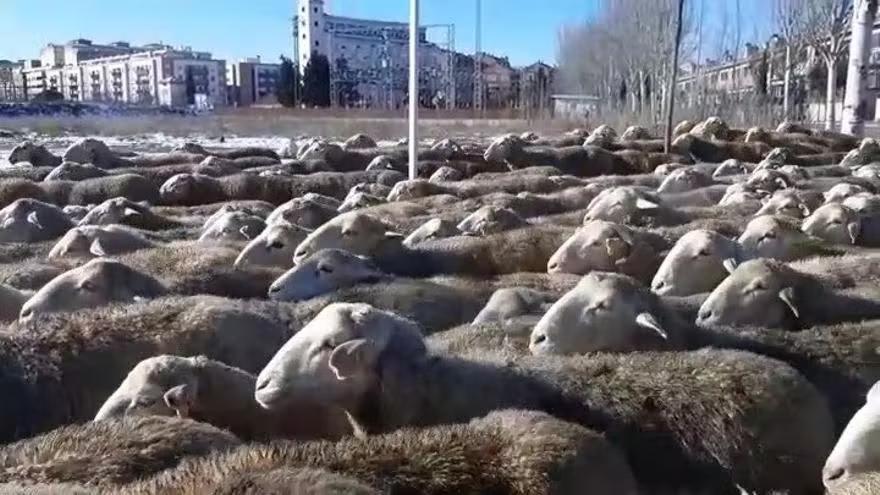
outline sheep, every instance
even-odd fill
[[[481,237],[459,236],[450,238],[425,241],[410,247],[401,244],[401,235],[391,230],[389,225],[370,215],[356,211],[340,215],[313,231],[297,248],[294,260],[294,265],[319,249],[332,248],[344,249],[353,253],[372,257],[378,266],[385,272],[411,276],[424,276],[435,274],[495,275],[518,272],[545,272],[549,258],[560,244],[572,234],[574,229],[554,226],[531,226]]]
[[[0,322],[9,322],[17,319],[19,315],[22,305],[34,294],[29,291],[23,291],[7,285],[0,283]]]
[[[770,151],[770,147],[764,143],[747,143],[710,141],[691,134],[685,134],[678,137],[673,141],[671,149],[676,152],[685,156],[692,156],[701,161],[719,163],[732,158],[745,162],[757,163]]]
[[[71,422],[92,420],[105,400],[139,361],[158,354],[203,355],[253,373],[258,372],[292,333],[302,325],[296,313],[297,308],[290,308],[291,314],[282,313],[283,308],[256,301],[246,302],[206,296],[161,298],[138,304],[105,306],[71,313],[43,315],[31,321],[14,323],[0,337],[0,370],[5,378],[0,384],[6,403],[0,411],[0,444],[31,435]]]
[[[13,147],[6,159],[13,165],[18,163],[25,162],[31,163],[34,167],[56,167],[62,163],[62,159],[48,151],[45,145],[37,144],[31,141],[25,141]]]
[[[605,190],[594,198],[587,207],[587,212],[584,217],[584,221],[601,220],[618,223],[623,223],[634,220],[646,212],[660,208],[659,201],[652,201],[653,197],[632,187],[624,186]]]
[[[841,204],[853,210],[862,217],[871,216],[875,216],[880,213],[880,195],[877,195],[869,193],[858,193],[843,200]]]
[[[623,448],[640,485],[678,491],[687,488],[715,493],[730,492],[735,484],[754,490],[790,489],[795,492],[816,490],[824,454],[833,442],[832,421],[824,398],[793,369],[779,362],[743,352],[720,351],[558,358],[547,356],[504,364],[486,360],[475,362],[444,355],[429,354],[417,326],[401,317],[360,304],[330,305],[286,343],[259,374],[255,394],[258,403],[271,410],[293,397],[341,406],[366,433],[381,433],[404,427],[460,422],[505,407],[534,408],[602,430],[613,443]],[[756,438],[762,439],[760,450],[756,450]]]
[[[187,153],[236,160],[234,159],[257,157],[267,158],[278,161],[280,158],[277,152],[268,148],[254,147],[245,147],[230,149],[208,150],[199,144],[191,142],[187,142],[175,149],[175,151],[181,151]]]
[[[214,427],[189,420],[155,417],[141,417],[66,426],[39,436],[0,447],[0,481],[74,483],[105,488],[124,485],[174,467],[185,460],[208,455],[213,452],[225,452],[242,444],[234,435]]]
[[[429,182],[449,182],[464,180],[464,174],[457,169],[447,166],[442,166],[432,173],[429,178]]]
[[[824,466],[822,473],[823,482],[830,490],[861,474],[880,471],[880,451],[875,447],[876,441],[878,418],[878,399],[880,399],[880,382],[876,382],[871,388],[866,395],[865,403],[853,416],[841,434],[834,448],[829,455]]]
[[[841,202],[851,196],[861,193],[869,192],[863,187],[857,184],[847,183],[841,183],[835,185],[824,193],[824,198],[826,203]]]
[[[698,229],[689,232],[678,240],[663,260],[651,282],[651,289],[658,294],[669,296],[687,296],[711,291],[729,274],[725,265],[731,259],[735,263],[741,261],[745,258],[743,251],[737,242],[715,232],[703,229]]]
[[[0,242],[38,242],[58,238],[74,225],[63,211],[57,207],[34,199],[18,199],[0,210]]]
[[[180,222],[155,214],[149,207],[122,197],[117,197],[109,199],[90,209],[88,213],[78,222],[79,226],[111,225],[119,224],[151,231],[171,229],[183,226]]]
[[[102,169],[110,169],[130,166],[133,164],[128,160],[121,157],[109,149],[109,147],[102,141],[92,138],[85,138],[79,140],[68,147],[62,156],[64,162],[90,163]]]
[[[384,198],[378,197],[362,192],[358,192],[353,194],[349,194],[341,205],[337,209],[338,213],[343,213],[359,209],[380,205],[387,202]]]
[[[425,222],[410,233],[402,242],[403,246],[409,247],[413,247],[425,241],[449,237],[456,236],[461,234],[455,223],[444,219],[435,218]]]
[[[755,214],[755,216],[766,215],[782,215],[797,219],[807,218],[812,210],[811,205],[806,202],[807,195],[798,194],[798,191],[786,189],[776,191],[769,197],[764,198],[762,206]]]
[[[750,325],[771,328],[795,329],[823,323],[853,321],[880,316],[880,302],[857,293],[850,293],[829,287],[822,278],[795,269],[773,260],[759,258],[742,263],[724,280],[716,287],[701,306],[698,314],[697,323],[702,326],[726,325],[731,326]]]
[[[591,145],[557,148],[537,147],[531,146],[514,136],[505,136],[492,143],[487,149],[483,158],[488,162],[506,162],[510,168],[514,169],[538,165],[547,165],[555,167],[567,174],[578,176],[592,177],[611,174],[616,175],[624,175],[642,172],[628,161],[607,150]]]
[[[659,193],[678,193],[709,186],[713,184],[713,180],[708,175],[693,169],[679,169],[670,173],[663,181],[656,191]]]
[[[338,248],[347,250],[354,254],[371,255],[384,244],[396,241],[398,244],[403,235],[391,231],[389,226],[374,216],[355,211],[341,214],[323,224],[308,235],[295,250],[293,261],[297,264],[308,256],[321,249],[330,248]]]
[[[376,183],[367,183],[363,182],[353,186],[349,191],[346,198],[356,193],[361,192],[379,197],[386,197],[391,191],[391,187]]]
[[[673,132],[673,136],[677,137],[684,134],[690,133],[696,125],[696,123],[692,121],[688,120],[682,120],[674,127]]]
[[[522,287],[509,287],[496,290],[473,320],[471,325],[479,325],[492,322],[502,323],[514,318],[539,312],[547,308],[548,303],[551,298],[545,293],[533,289]]]
[[[255,376],[245,371],[202,356],[186,357],[171,355],[162,355],[145,359],[134,366],[119,386],[107,399],[96,414],[94,421],[103,421],[124,416],[141,415],[177,416],[195,419],[228,430],[243,440],[265,440],[274,438],[317,439],[337,439],[352,433],[344,412],[298,402],[285,410],[269,412],[254,401]]]
[[[598,220],[588,222],[561,245],[547,262],[547,273],[568,273],[584,275],[592,271],[614,271],[627,274],[646,282],[652,277],[660,263],[655,245],[644,236],[623,225]]]
[[[350,439],[337,443],[311,443],[295,444],[279,442],[270,446],[243,447],[229,454],[221,453],[202,462],[189,462],[177,469],[128,487],[125,494],[197,493],[223,493],[216,488],[240,483],[239,478],[278,469],[322,468],[352,477],[389,493],[451,494],[456,493],[502,493],[516,495],[561,493],[637,494],[637,484],[621,453],[594,431],[535,411],[501,410],[460,425],[441,425],[423,429],[411,429],[363,439]]]
[[[284,222],[276,222],[266,226],[265,230],[252,240],[241,252],[234,262],[235,268],[241,268],[249,266],[261,266],[287,268],[292,264],[294,252],[299,243],[303,241],[308,234],[308,230],[298,226]]]
[[[375,140],[369,136],[362,134],[355,134],[346,140],[343,144],[343,149],[348,150],[356,149],[375,148],[378,146]]]
[[[256,238],[266,228],[266,223],[262,218],[239,211],[233,211],[220,216],[214,219],[204,227],[201,235],[197,241],[202,242],[229,241],[235,241],[239,240],[250,241]]]
[[[274,282],[269,288],[269,297],[274,300],[283,301],[299,301],[312,298],[340,288],[346,287],[359,283],[373,283],[385,277],[384,273],[367,258],[339,249],[322,249],[304,259]]]
[[[531,333],[529,348],[533,354],[581,353],[601,351],[610,352],[682,348],[686,336],[680,333],[682,325],[678,323],[675,315],[664,311],[655,298],[645,294],[647,289],[630,277],[606,272],[594,272],[587,275],[570,291],[552,305],[534,327]]]
[[[502,208],[491,206],[484,206],[469,215],[460,222],[456,227],[463,235],[480,236],[497,233],[506,230],[521,228],[528,225],[517,213],[507,208]]]
[[[107,172],[91,164],[81,164],[74,162],[64,162],[56,167],[42,179],[43,181],[64,180],[78,181],[87,179],[108,176]]]
[[[95,307],[116,302],[125,302],[158,297],[165,294],[166,290],[159,281],[145,274],[136,271],[121,262],[100,258],[96,258],[81,266],[68,271],[50,281],[23,304],[19,317],[24,321],[32,319],[38,315],[53,312],[68,312],[83,308]]]
[[[295,198],[277,207],[266,219],[266,223],[270,225],[283,220],[289,223],[308,229],[314,229],[319,227],[337,215],[336,208],[311,199],[301,198]]]
[[[55,187],[64,194],[56,199],[58,204],[76,204],[81,205],[98,204],[111,198],[122,197],[135,202],[143,201],[153,204],[158,203],[160,197],[158,188],[142,176],[133,174],[117,174],[74,182],[62,181],[55,181],[44,183],[44,188],[52,194],[50,188]]]
[[[737,241],[748,258],[768,258],[783,261],[790,261],[814,255],[822,255],[833,254],[834,251],[824,246],[824,242],[808,235],[800,230],[800,222],[783,215],[760,215],[749,221]]]
[[[693,128],[689,131],[690,135],[706,139],[724,141],[729,139],[730,130],[728,126],[723,120],[716,116],[712,116],[701,122],[696,123]]]
[[[209,294],[235,298],[264,298],[271,283],[283,273],[283,268],[268,266],[253,265],[235,266],[235,260],[240,256],[241,244],[205,243],[195,241],[171,242],[154,249],[145,249],[123,255],[117,259],[137,270],[157,278],[171,293],[181,295]]]
[[[141,249],[157,247],[157,244],[145,238],[134,230],[116,225],[101,225],[99,226],[85,226],[72,228],[55,244],[47,256],[49,260],[70,258],[87,260],[96,257],[102,257],[113,256]]]
[[[802,229],[805,233],[828,242],[839,244],[855,244],[865,238],[861,236],[862,232],[862,224],[858,215],[854,210],[837,203],[829,203],[818,208],[808,217],[803,222]]]

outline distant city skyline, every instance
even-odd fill
[[[276,62],[280,55],[292,56],[293,48],[290,19],[294,12],[295,0],[261,0],[245,3],[228,0],[159,0],[128,2],[113,0],[45,0],[39,3],[28,0],[0,0],[0,16],[4,21],[0,36],[0,57],[13,60],[37,58],[40,49],[48,43],[63,43],[74,38],[86,38],[97,42],[128,41],[135,45],[158,42],[212,52],[215,57],[231,60],[260,56],[266,62]],[[483,0],[483,51],[509,58],[513,65],[522,66],[538,61],[555,64],[558,32],[561,25],[583,22],[595,14],[599,2],[595,0],[552,0],[542,3],[525,0]],[[456,24],[456,51],[472,54],[474,47],[475,0],[422,0],[422,24]],[[407,21],[408,0],[326,0],[328,11],[338,15],[397,21]],[[757,39],[769,31],[769,16],[756,20],[756,13],[768,8],[763,0],[741,0],[741,15],[748,28],[743,30],[742,40]],[[713,8],[714,1],[706,1],[706,44],[709,48],[716,26],[724,22],[723,9],[729,11],[725,19],[730,20],[730,5]],[[428,35],[438,41],[443,35],[438,32]]]

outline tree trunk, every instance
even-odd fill
[[[828,58],[826,61],[827,72],[826,91],[826,117],[825,130],[833,130],[835,122],[835,100],[836,78],[836,65],[837,61],[833,58]]]
[[[647,95],[647,88],[645,82],[645,76],[644,72],[641,68],[638,72],[639,84],[639,107],[638,111],[642,114],[644,113],[646,107],[645,103]]]
[[[869,60],[872,27],[876,16],[877,6],[877,0],[856,0],[853,7],[852,32],[847,73],[845,97],[841,121],[841,132],[861,137],[864,133],[864,120],[869,117],[867,113],[867,68]]]
[[[669,153],[671,148],[673,119],[674,118],[675,90],[675,82],[677,77],[680,45],[682,34],[682,20],[684,0],[679,0],[678,5],[676,32],[671,70],[669,72],[669,77],[667,81],[667,86],[669,90],[667,94],[666,117],[666,128],[664,144],[665,151]]]

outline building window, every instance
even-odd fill
[[[303,40],[307,39],[306,38],[306,34],[304,32],[302,36]]]
[[[315,42],[315,46],[318,47],[320,46],[320,42],[316,40]]]
[[[318,8],[316,7],[312,10],[314,10],[314,13],[318,13]]]
[[[314,26],[317,27],[318,27],[318,21],[314,21]]]

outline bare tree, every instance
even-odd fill
[[[861,136],[864,132],[864,120],[867,116],[867,103],[865,99],[867,92],[867,69],[869,61],[872,28],[877,12],[878,0],[856,0],[853,10],[851,36],[845,98],[841,123],[841,132]]]
[[[835,122],[835,100],[837,65],[844,54],[847,47],[846,41],[853,5],[853,0],[801,0],[791,7],[796,15],[794,19],[798,31],[805,42],[825,63],[827,72],[826,91],[826,129],[832,129]]]
[[[667,153],[670,152],[672,136],[672,130],[674,114],[675,88],[675,80],[677,79],[679,56],[679,51],[681,42],[684,4],[684,0],[678,0],[678,7],[676,27],[671,73],[668,84],[669,89],[668,94],[664,148]]]

